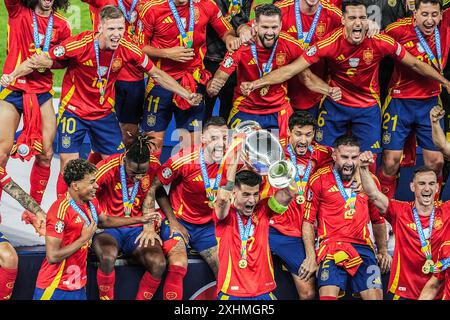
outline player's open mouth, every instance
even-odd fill
[[[245,211],[248,212],[252,212],[255,206],[256,205],[245,205],[244,208]]]
[[[343,174],[347,175],[351,175],[353,172],[353,168],[355,167],[351,166],[343,166],[342,170]]]
[[[302,154],[306,153],[307,148],[307,144],[302,144],[298,143],[300,144],[296,144],[296,151],[298,154]]]
[[[431,34],[434,30],[435,26],[434,24],[430,25],[428,25],[424,24],[425,33],[427,34]]]
[[[43,7],[46,9],[47,9],[51,8],[52,4],[52,0],[44,0],[42,3]]]
[[[354,37],[359,38],[362,36],[362,29],[353,29],[352,34]]]
[[[424,193],[426,194],[422,194],[422,197],[424,201],[428,202],[432,200],[432,194]]]

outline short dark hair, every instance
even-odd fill
[[[213,116],[210,118],[204,123],[203,128],[202,130],[204,131],[210,126],[227,126],[227,122],[226,121],[223,117],[217,116]]]
[[[414,170],[412,180],[414,180],[417,174],[423,173],[432,172],[436,174],[436,173],[430,166],[424,165],[419,167]],[[436,176],[437,178],[437,175]]]
[[[69,187],[73,181],[74,182],[83,180],[87,174],[91,174],[97,172],[97,167],[91,163],[84,159],[78,158],[79,159],[70,160],[65,167],[63,172],[63,176],[64,180]]]
[[[358,139],[355,136],[351,135],[342,135],[335,140],[333,147],[336,149],[340,146],[355,146],[360,148],[360,143]]]
[[[344,14],[346,12],[346,8],[349,6],[358,6],[363,5],[366,9],[367,7],[364,1],[362,0],[344,0],[342,3],[342,13]]]
[[[316,119],[312,116],[312,114],[306,111],[302,110],[296,110],[290,117],[288,123],[289,130],[292,130],[295,126],[302,127],[309,125],[313,126],[315,128],[317,124],[317,123]]]
[[[441,0],[415,0],[415,9],[417,10],[420,6],[420,4],[424,3],[424,4],[428,3],[435,4],[439,4],[440,10],[443,10],[443,1]]]
[[[257,6],[255,9],[255,17],[256,21],[259,21],[259,17],[262,15],[267,16],[271,16],[278,15],[280,18],[281,20],[281,10],[276,6],[272,4],[264,4]]]
[[[126,152],[126,159],[138,164],[145,163],[149,162],[150,158],[150,154],[149,141],[152,139],[148,136],[144,135],[139,135],[136,139],[129,147]]]
[[[124,18],[124,16],[122,12],[117,6],[111,5],[105,5],[101,10],[99,14],[99,21],[104,20]]]
[[[237,173],[235,177],[235,186],[239,188],[243,185],[246,185],[252,187],[259,185],[261,185],[262,181],[262,177],[258,174],[252,171],[248,170],[242,170]]]
[[[55,0],[52,6],[52,9],[55,11],[61,11],[66,12],[70,4],[69,0]],[[30,9],[34,10],[39,3],[39,0],[22,0],[22,4],[26,7]]]

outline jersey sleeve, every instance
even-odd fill
[[[61,211],[59,209],[64,210],[60,202],[53,205],[52,205],[47,213],[46,218],[46,236],[49,236],[61,239],[63,238],[63,233],[65,225],[66,224],[64,220],[59,218],[57,214]]]
[[[127,58],[137,67],[141,68],[144,72],[148,73],[153,67],[154,66],[152,62],[149,58],[137,45],[130,42],[124,39],[122,39],[124,48],[125,49]]]
[[[222,38],[228,30],[233,30],[233,26],[223,17],[222,13],[219,8],[215,2],[211,0],[208,0],[206,9],[210,15],[209,18],[209,22],[210,24],[216,32],[219,37]]]
[[[390,223],[393,229],[395,228],[396,216],[402,208],[399,201],[393,199],[389,199],[389,203],[388,208],[385,214],[384,215],[385,219]]]
[[[13,18],[19,15],[20,13],[20,11],[23,7],[21,0],[4,0],[5,5],[8,13],[9,18]]]
[[[0,189],[3,189],[8,183],[12,181],[12,180],[8,174],[7,173],[5,168],[1,167],[0,168]]]
[[[385,56],[390,56],[394,59],[398,61],[400,61],[405,57],[406,53],[406,51],[404,47],[390,36],[383,34],[381,34],[377,36],[380,41],[380,46],[381,52],[383,52]]]
[[[320,41],[316,44],[311,47],[305,52],[304,52],[302,56],[309,64],[313,64],[316,63],[323,58],[326,58],[330,56],[334,56],[337,50],[336,50],[335,46],[335,42],[334,42],[330,44],[326,45],[327,42],[329,42],[328,38],[325,39]]]
[[[244,46],[241,46],[239,50],[232,52],[234,53],[227,52],[219,67],[219,70],[226,73],[226,74],[230,75],[235,71],[239,64]]]
[[[307,192],[306,201],[304,208],[305,208],[304,218],[306,222],[313,224],[315,223],[317,217],[317,213],[319,209],[319,205],[321,185],[321,180],[320,175],[315,174],[311,177],[311,181]]]
[[[68,59],[72,59],[79,56],[83,54],[88,47],[84,41],[84,37],[87,33],[82,33],[74,37],[70,37],[60,43],[60,44],[53,47],[49,50],[49,55],[51,59],[59,61]]]
[[[138,32],[140,33],[138,37],[139,39],[138,43],[142,46],[149,44],[153,36],[154,31],[155,19],[154,11],[150,9],[151,4],[148,1],[146,4],[138,7],[138,20],[139,20],[138,24],[142,24],[142,30]],[[139,30],[139,28],[136,29]]]
[[[169,160],[160,166],[160,167],[157,172],[157,176],[160,181],[165,185],[169,184],[180,176],[181,176],[181,170],[182,166],[180,167],[176,166],[176,161],[174,161],[174,158],[169,158]]]
[[[150,181],[154,181],[153,180],[161,166],[160,162],[156,156],[151,155],[150,159],[148,172],[150,179]]]
[[[384,218],[380,213],[378,209],[375,205],[375,204],[369,201],[369,214],[372,224],[381,224],[385,223],[385,219]],[[381,191],[381,186],[379,180],[375,177],[377,176],[372,175],[372,176],[379,191]]]

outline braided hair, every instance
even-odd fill
[[[149,162],[151,153],[150,148],[152,137],[142,134],[134,138],[135,140],[126,151],[126,159],[132,162],[139,164],[145,163]]]

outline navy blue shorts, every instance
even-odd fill
[[[260,295],[253,297],[241,297],[224,294],[223,292],[219,292],[217,299],[218,300],[250,300],[248,301],[257,300],[277,300],[273,293],[268,293]]]
[[[21,91],[12,91],[8,89],[1,86],[0,87],[0,100],[3,100],[12,104],[13,104],[19,113],[23,113],[23,92]],[[40,106],[41,106],[47,101],[53,97],[53,91],[37,94],[38,101]]]
[[[269,227],[269,245],[272,252],[276,255],[281,258],[283,262],[286,266],[289,272],[293,274],[298,275],[298,271],[301,265],[306,257],[304,245],[302,238],[298,237],[287,236],[283,234],[273,227]]]
[[[55,289],[51,295],[51,296],[43,299],[43,294],[44,296],[45,289],[36,288],[34,292],[33,299],[34,300],[87,300],[87,297],[85,288],[82,288],[78,290],[70,291]]]
[[[118,119],[120,123],[140,124],[143,112],[144,99],[145,95],[145,83],[144,79],[137,81],[116,81],[115,86],[115,103],[114,108]]]
[[[9,243],[9,241],[5,235],[1,232],[0,233],[0,243],[5,242]]]
[[[383,131],[382,138],[382,144],[384,149],[393,150],[403,150],[404,144],[411,131],[415,130],[418,145],[424,149],[432,151],[440,151],[435,146],[432,140],[432,131],[429,113],[433,107],[439,104],[438,96],[426,99],[400,99],[388,97],[386,101],[387,105],[383,113],[383,120],[382,127]],[[444,125],[444,118],[440,122],[442,128]]]
[[[355,275],[351,279],[352,293],[358,293],[370,289],[382,289],[381,274],[373,249],[369,246],[365,245],[352,244],[364,262],[359,267]],[[342,291],[346,291],[347,287],[347,282],[349,275],[345,269],[336,265],[334,261],[330,260],[325,260],[320,263],[318,274],[318,287],[327,286],[338,286]]]
[[[185,129],[191,132],[197,130],[201,130],[203,124],[205,111],[205,104],[203,100],[198,106],[193,106],[186,110],[182,110],[173,103],[173,93],[165,89],[158,85],[154,85],[147,96],[144,103],[143,116],[141,124],[141,128],[144,132],[148,132],[152,131],[159,132],[166,130],[172,118],[172,114],[174,114],[177,129]],[[205,94],[205,86],[199,85],[197,87],[197,93]]]
[[[58,120],[58,126],[57,130],[58,136],[58,149],[60,153],[79,153],[86,134],[89,134],[93,152],[98,152],[102,154],[109,155],[121,153],[124,151],[124,146],[122,142],[122,135],[116,115],[112,113],[100,119],[94,120],[84,120],[69,111],[65,110]]]
[[[126,227],[122,228],[111,228],[105,229],[102,233],[108,234],[112,236],[117,242],[120,250],[124,255],[130,255],[134,252],[138,245],[139,244],[135,242],[137,238],[141,233],[143,231],[143,227],[131,227],[129,228]]]
[[[332,146],[337,138],[348,133],[349,128],[352,133],[359,141],[361,145],[361,151],[371,151],[374,153],[379,153],[381,149],[380,136],[381,138],[381,112],[380,107],[376,105],[366,108],[357,108],[344,106],[326,97],[319,111],[318,122],[318,127],[316,131],[316,141],[327,146]]]
[[[180,219],[177,221],[182,224],[186,229],[190,235],[189,240],[189,246],[197,252],[201,252],[208,249],[217,246],[217,241],[215,235],[215,227],[213,221],[205,224],[193,224]],[[160,235],[161,239],[165,242],[171,239],[170,234],[170,230],[169,223],[166,218],[161,224]],[[182,236],[177,233],[172,236],[172,238],[177,237],[178,239]]]

